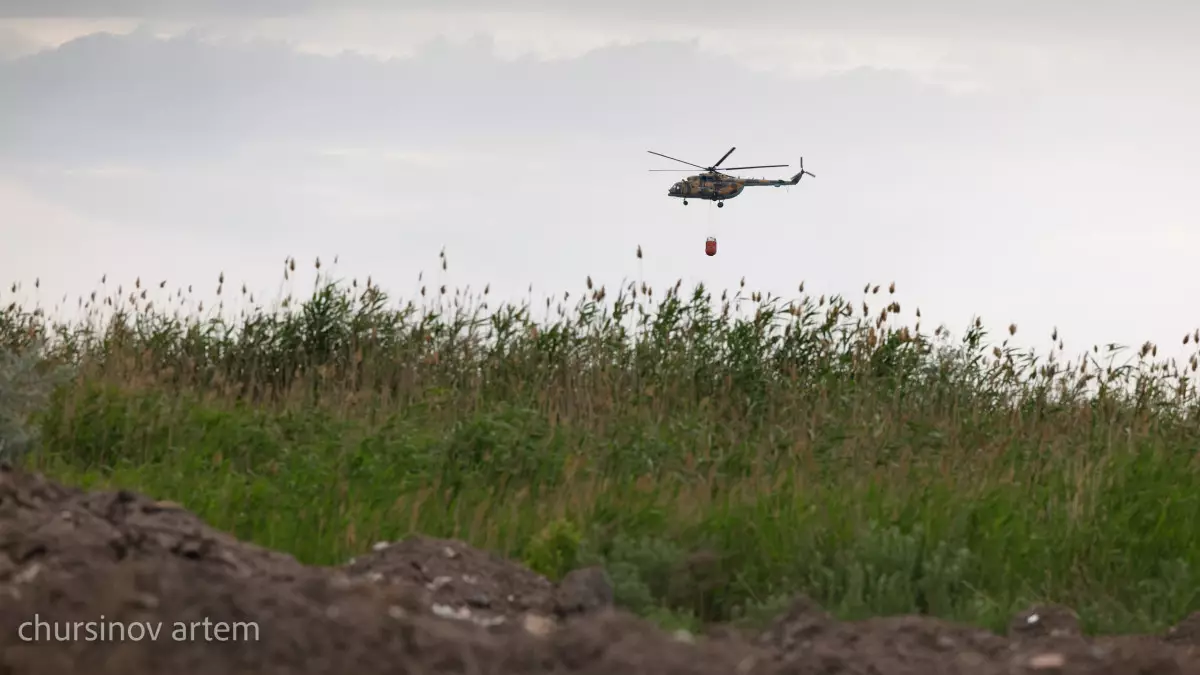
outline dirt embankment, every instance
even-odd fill
[[[109,674],[349,674],[398,673],[656,675],[950,674],[1069,673],[1200,674],[1200,618],[1193,616],[1165,635],[1084,639],[1072,611],[1057,607],[1036,607],[1014,618],[1007,638],[925,617],[892,617],[852,623],[836,621],[801,597],[760,636],[745,636],[726,629],[706,636],[672,635],[611,607],[613,593],[602,570],[579,570],[556,585],[528,570],[457,542],[419,537],[378,547],[339,569],[313,567],[214,530],[177,505],[126,492],[86,493],[6,468],[0,470],[0,673]]]

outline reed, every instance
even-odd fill
[[[1127,353],[1112,345],[1068,359],[1056,331],[1044,353],[1010,346],[1015,324],[996,343],[978,320],[960,336],[921,327],[919,309],[903,313],[894,285],[868,284],[860,297],[773,297],[741,288],[716,295],[705,287],[656,289],[633,283],[611,291],[593,281],[545,307],[492,302],[489,293],[430,286],[410,301],[394,300],[371,280],[340,282],[319,270],[313,291],[266,309],[241,288],[244,310],[231,317],[162,282],[98,291],[78,302],[82,317],[63,321],[13,303],[0,313],[0,433],[10,454],[58,479],[85,486],[123,486],[179,501],[218,527],[312,563],[333,564],[411,532],[459,538],[522,560],[553,578],[576,566],[602,562],[614,579],[620,604],[661,620],[693,623],[753,618],[802,591],[846,618],[917,611],[1001,629],[1011,611],[1038,599],[1076,606],[1090,629],[1116,632],[1162,628],[1200,605],[1200,482],[1195,459],[1200,433],[1195,352],[1183,363],[1158,358],[1155,344]]]

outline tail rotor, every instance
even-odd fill
[[[804,167],[803,157],[801,156],[799,164],[800,168],[800,172],[798,180],[802,179],[803,175],[807,175],[811,176],[815,178],[815,174],[812,173],[805,170]]]

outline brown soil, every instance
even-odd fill
[[[557,585],[519,566],[454,541],[420,537],[381,545],[339,569],[304,566],[289,556],[244,543],[211,528],[176,505],[125,492],[87,493],[0,467],[0,674],[282,674],[461,673],[506,675],[550,673],[607,674],[830,675],[840,673],[895,675],[1054,673],[1200,674],[1200,617],[1190,617],[1166,635],[1085,639],[1070,609],[1050,606],[1032,608],[1014,618],[1007,637],[924,617],[888,617],[859,622],[839,622],[802,597],[761,635],[746,637],[727,629],[705,636],[671,635],[611,607],[612,590],[602,569],[579,570]],[[97,640],[84,622],[145,622],[162,628],[155,637],[132,633]],[[206,622],[252,622],[258,629],[220,627]],[[76,636],[62,633],[76,624]]]

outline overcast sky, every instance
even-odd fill
[[[129,284],[136,277],[212,289],[219,272],[272,296],[283,257],[340,259],[339,270],[407,295],[421,272],[455,286],[487,284],[507,296],[581,290],[586,274],[611,287],[626,278],[733,288],[744,275],[749,287],[788,295],[805,279],[807,291],[857,295],[867,281],[897,283],[904,308],[959,329],[976,313],[996,329],[1014,321],[1041,346],[1058,325],[1072,352],[1099,341],[1177,343],[1200,323],[1199,196],[1200,45],[1194,39],[1200,4],[1179,2],[759,2],[746,9],[713,0],[456,2],[359,0],[3,0],[0,17],[0,276],[40,285],[44,304],[93,290],[102,274]],[[747,172],[758,177],[789,176],[801,157],[816,176],[790,188],[751,188],[721,209],[666,197],[670,183],[686,175],[646,171],[674,166],[646,149],[709,165],[734,145],[728,165],[789,163],[792,167]],[[704,237],[719,236],[719,255],[703,256]],[[451,268],[441,274],[436,255],[445,247]]]

